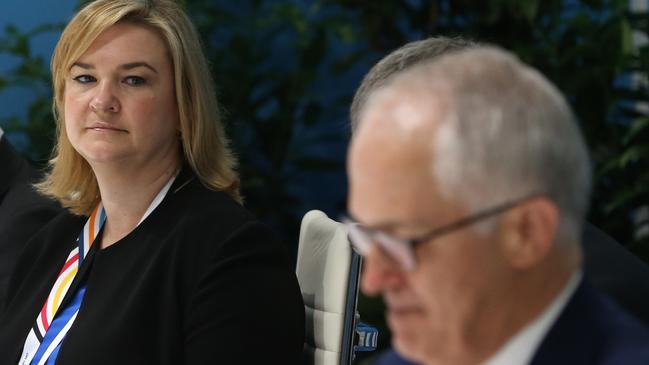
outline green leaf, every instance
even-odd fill
[[[21,32],[16,26],[12,25],[8,25],[5,29],[7,36],[6,42],[4,45],[4,51],[16,56],[25,57],[29,57],[30,55],[29,37],[21,33]]]
[[[331,29],[337,37],[341,39],[345,43],[353,43],[358,41],[354,27],[352,24],[337,22],[331,22],[329,29]]]
[[[626,55],[634,53],[634,49],[632,37],[632,30],[629,21],[625,19],[620,21],[621,31],[620,35],[621,37],[621,51],[623,55]]]
[[[616,158],[606,161],[595,173],[594,180],[597,181],[613,172],[614,171],[619,169],[619,166],[618,159]]]
[[[275,4],[274,9],[274,14],[280,22],[288,22],[296,30],[298,34],[303,35],[307,32],[308,26],[304,15],[301,10],[297,5],[284,3],[282,4]]]
[[[625,205],[630,202],[635,200],[639,192],[635,188],[631,187],[621,191],[616,194],[613,198],[611,202],[606,205],[605,210],[606,213],[611,213]]]
[[[641,117],[643,118],[638,118],[633,121],[630,128],[622,141],[625,145],[630,143],[635,137],[647,129],[649,125],[649,117]]]
[[[539,2],[538,0],[518,0],[516,4],[527,21],[531,23],[534,21],[538,12]]]
[[[619,159],[619,166],[624,169],[629,163],[634,162],[641,159],[645,157],[649,154],[649,146],[643,145],[634,145],[627,149],[622,154]]]

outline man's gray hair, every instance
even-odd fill
[[[432,62],[426,62],[398,74],[386,88],[394,91],[407,90],[444,106],[435,138],[431,143],[434,148],[433,174],[443,194],[461,201],[471,209],[479,209],[534,193],[541,193],[556,203],[562,213],[558,239],[577,242],[581,232],[581,223],[588,206],[591,171],[589,156],[584,140],[572,111],[558,89],[537,71],[524,64],[511,54],[495,47],[476,47],[437,58]]]
[[[440,36],[438,37],[433,37],[418,41],[411,42],[395,50],[386,56],[373,66],[363,79],[354,96],[350,109],[350,114],[352,131],[356,130],[360,121],[360,116],[364,109],[368,99],[374,91],[384,85],[395,75],[402,71],[422,62],[429,61],[436,58],[441,55],[468,48],[477,46],[478,44],[466,39],[445,37]]]

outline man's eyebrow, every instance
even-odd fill
[[[392,229],[397,225],[393,223],[389,222],[381,222],[370,224],[372,225],[365,224],[356,218],[349,212],[347,212],[347,215],[343,218],[340,219],[350,221],[354,223],[356,223],[368,229],[375,230],[379,230],[384,231]]]
[[[157,74],[158,72],[154,67],[145,62],[137,61],[139,62],[133,62],[120,65],[119,68],[125,70],[129,70],[140,67],[144,67],[149,69],[155,73]],[[84,69],[91,70],[95,68],[95,66],[91,64],[80,62],[77,62],[73,63],[72,67],[79,67]]]

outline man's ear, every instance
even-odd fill
[[[555,243],[559,221],[559,209],[552,201],[543,197],[538,197],[526,201],[504,214],[500,227],[501,236],[500,242],[504,257],[514,269],[526,269],[532,267],[545,258],[551,251]]]

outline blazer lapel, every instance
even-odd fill
[[[596,334],[593,330],[593,322],[597,320],[597,313],[593,302],[599,300],[588,283],[583,280],[554,324],[546,335],[531,361],[531,365],[556,364],[588,364],[593,363],[594,344]]]

